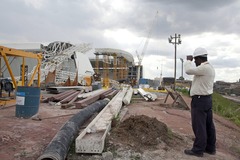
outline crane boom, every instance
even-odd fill
[[[140,71],[141,65],[143,59],[148,46],[149,40],[151,37],[153,27],[156,20],[157,19],[158,11],[157,11],[154,19],[151,25],[149,30],[148,35],[145,42],[141,55],[140,56],[136,50],[136,52],[138,60],[138,64],[137,75],[137,84],[139,84],[140,75]]]

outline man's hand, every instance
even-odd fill
[[[187,60],[193,61],[191,60],[193,60],[193,56],[191,55],[187,55]]]

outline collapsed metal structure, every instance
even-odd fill
[[[31,49],[36,53],[42,53],[42,61],[40,67],[41,71],[40,78],[40,82],[46,85],[47,84],[62,84],[69,85],[69,81],[73,85],[83,84],[81,83],[84,82],[84,76],[96,76],[97,80],[102,82],[104,87],[110,87],[114,84],[119,82],[122,83],[134,84],[133,80],[136,81],[137,71],[137,67],[134,62],[133,56],[129,53],[125,51],[117,49],[107,48],[93,48],[91,44],[85,43],[74,45],[67,42],[55,41],[47,45],[39,44],[39,48]],[[9,64],[12,67],[14,76],[17,82],[15,83],[22,82],[21,75],[19,75],[19,58],[15,58],[9,57]],[[27,68],[25,74],[26,80],[24,86],[28,81],[34,73],[34,72],[37,67],[36,62],[29,59],[26,59],[25,67]],[[88,61],[91,66],[90,73],[88,68],[85,72],[81,70],[87,66],[84,63]],[[23,43],[21,49],[22,50],[27,50],[31,51],[32,50],[27,48],[31,46]],[[5,78],[9,78],[11,76],[4,70],[3,72]],[[37,76],[35,75],[33,80],[37,80]],[[88,58],[84,59],[84,56]],[[84,72],[84,74],[80,74]],[[81,64],[82,66],[78,65]]]
[[[75,66],[77,66],[76,62],[77,63],[83,63],[74,61],[74,55],[78,52],[85,54],[88,52],[95,54],[95,58],[90,58],[91,64],[95,72],[90,74],[93,75],[93,74],[98,75],[102,78],[103,86],[105,87],[109,87],[111,83],[115,83],[116,81],[121,82],[128,82],[132,80],[132,79],[136,79],[136,73],[133,75],[132,69],[128,69],[134,67],[134,61],[133,56],[129,53],[125,51],[117,49],[105,48],[94,48],[89,44],[73,45],[69,43],[59,42],[54,42],[46,46],[42,46],[43,52],[43,57],[44,57],[42,65],[42,75],[41,79],[46,79],[49,73],[55,72],[56,76],[56,83],[61,83],[65,81],[69,76],[72,80],[76,78],[76,72],[68,68],[72,65],[62,65],[67,61],[73,61],[70,63],[75,63]],[[79,68],[75,68],[79,70]]]
[[[61,83],[65,82],[68,78],[69,77],[74,80],[78,73],[78,69],[75,61],[74,60],[74,56],[78,51],[79,52],[83,54],[92,49],[93,49],[90,44],[85,44],[73,45],[69,43],[63,42],[54,42],[52,43],[51,43],[47,46],[41,46],[43,50],[43,56],[44,58],[41,67],[42,72],[41,76],[41,80],[45,80],[45,79],[48,75],[49,72],[54,72],[55,70],[56,78],[55,76],[56,83]],[[68,63],[64,66],[63,63]],[[72,69],[69,68],[72,67]]]

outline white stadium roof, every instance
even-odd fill
[[[115,54],[120,57],[122,56],[123,57],[129,62],[130,62],[134,63],[134,59],[131,53],[121,50],[117,49],[105,48],[95,48],[95,53],[104,54]]]

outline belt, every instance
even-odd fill
[[[211,94],[209,95],[193,95],[192,98],[204,98],[205,97],[206,98],[211,96]]]

